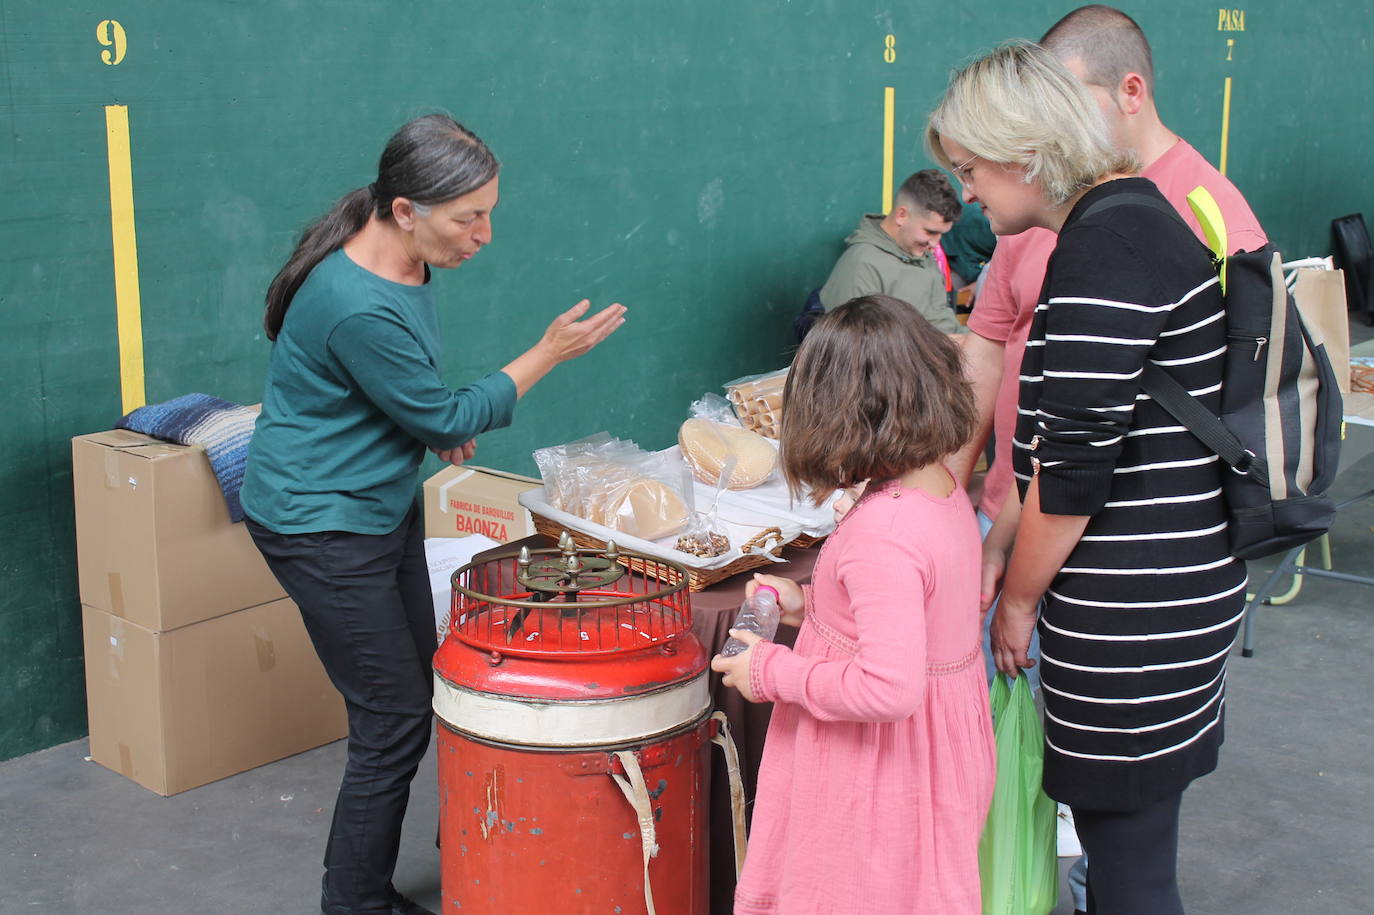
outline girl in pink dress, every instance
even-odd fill
[[[905,915],[977,915],[981,910],[977,849],[994,786],[994,752],[982,655],[978,596],[981,541],[971,502],[941,462],[968,438],[975,415],[971,391],[963,379],[959,348],[903,302],[882,295],[857,298],[825,315],[809,333],[788,376],[782,446],[783,473],[795,494],[808,486],[815,499],[871,481],[822,548],[809,586],[768,575],[755,578],[779,590],[783,622],[801,626],[794,650],[738,632],[750,649],[731,658],[715,657],[711,666],[751,701],[775,702],[761,766],[746,863],[736,892],[735,913],[901,913]]]

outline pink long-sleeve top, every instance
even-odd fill
[[[767,641],[751,652],[750,683],[757,698],[775,703],[761,767],[748,856],[736,896],[736,913],[903,912],[979,913],[977,846],[993,785],[993,747],[980,645],[978,593],[981,544],[971,504],[960,488],[943,497],[892,483],[871,492],[854,507],[821,550],[807,595],[807,613],[794,650]]]

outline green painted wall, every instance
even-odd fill
[[[923,119],[956,64],[1005,37],[1037,36],[1072,3],[884,3],[867,0],[468,2],[211,2],[86,4],[0,0],[0,382],[6,393],[0,414],[0,760],[85,734],[68,439],[112,425],[121,411],[103,106],[129,106],[148,400],[197,390],[248,403],[258,399],[268,346],[259,329],[262,292],[302,226],[343,192],[368,182],[385,137],[409,116],[446,109],[484,136],[505,163],[494,245],[471,263],[437,278],[447,331],[447,375],[453,383],[496,368],[533,341],[552,314],[584,296],[631,305],[630,323],[594,356],[562,369],[523,401],[514,427],[482,438],[479,461],[529,473],[529,450],[605,428],[654,448],[667,445],[688,401],[732,376],[785,363],[789,317],[825,273],[858,214],[881,204],[882,87],[896,88],[896,180],[928,162],[919,147]],[[1271,0],[1245,7],[1245,32],[1220,32],[1218,8],[1199,2],[1144,0],[1130,8],[1156,43],[1159,106],[1166,120],[1215,161],[1220,149],[1223,78],[1233,77],[1229,169],[1276,240],[1295,253],[1325,253],[1330,218],[1374,205],[1363,146],[1374,139],[1367,89],[1374,81],[1368,11],[1353,0],[1309,4],[1300,12]],[[127,33],[127,50],[116,66],[102,62],[97,24],[113,17]],[[895,61],[883,61],[886,35],[895,35]]]

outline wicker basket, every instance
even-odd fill
[[[712,569],[699,569],[688,566],[690,591],[700,591],[736,574],[774,564],[757,553],[748,553],[726,565]],[[580,548],[605,549],[605,541],[582,532],[567,528],[556,521],[531,510],[531,516],[537,532],[556,541],[566,531]],[[763,547],[774,556],[779,556],[784,545],[782,531],[775,526],[763,530],[744,544],[745,549]],[[620,561],[628,567],[642,573],[654,574],[655,569],[664,568],[657,564],[647,565],[640,559],[622,554]],[[810,545],[816,543],[816,538],[798,537],[786,545]],[[766,546],[770,540],[775,541],[771,547]]]

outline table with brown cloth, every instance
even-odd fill
[[[745,588],[755,571],[788,578],[800,583],[808,583],[820,546],[803,549],[785,547],[781,556],[788,561],[738,574],[691,595],[693,631],[711,656],[719,652],[729,637],[727,633],[744,598]],[[735,884],[733,819],[727,769],[723,752],[713,752],[708,827],[710,850],[710,898],[712,915],[727,915],[732,911]],[[771,703],[747,703],[736,689],[723,686],[721,674],[709,670],[709,682],[713,708],[726,713],[738,752],[748,815],[754,796],[759,766],[771,712]],[[553,539],[536,534],[475,555],[474,563],[527,546],[532,550],[555,546]],[[798,631],[790,626],[781,626],[775,640],[790,647]]]

